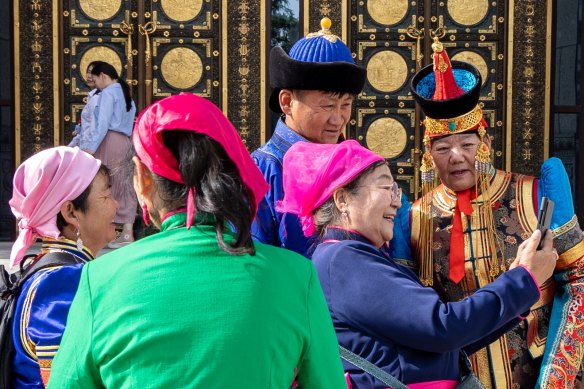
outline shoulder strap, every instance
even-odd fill
[[[50,252],[43,255],[38,259],[33,260],[31,264],[22,271],[22,275],[19,284],[23,284],[28,278],[40,270],[53,266],[73,264],[83,263],[83,261],[74,255],[66,252]]]
[[[394,389],[408,389],[404,384],[391,375],[372,363],[358,355],[339,345],[339,350],[341,358],[364,371],[383,383]]]

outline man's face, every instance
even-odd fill
[[[280,104],[284,113],[286,114],[285,122],[287,126],[311,142],[325,144],[333,144],[338,142],[339,137],[349,121],[353,99],[351,94],[336,95],[331,92],[304,90],[295,90],[283,89],[280,93]]]
[[[475,185],[475,158],[478,147],[480,143],[480,139],[476,133],[464,134],[451,135],[432,142],[431,154],[433,158],[435,167],[442,183],[449,188],[455,191],[462,191],[470,188]],[[486,143],[490,146],[490,138],[486,136]]]

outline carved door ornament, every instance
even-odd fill
[[[152,20],[143,25],[139,23],[138,28],[139,32],[145,39],[145,43],[146,47],[144,52],[145,72],[145,78],[144,80],[146,96],[146,105],[150,105],[152,101],[152,65],[151,60],[152,56],[151,47],[151,40],[149,35],[155,32],[157,28],[156,24]]]

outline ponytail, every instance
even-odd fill
[[[126,112],[129,112],[132,107],[132,99],[130,93],[130,89],[128,84],[124,79],[120,78],[118,78],[118,82],[121,86],[124,96],[126,104]]]
[[[234,163],[228,156],[220,144],[206,135],[187,131],[176,130],[163,132],[163,140],[178,162],[180,172],[185,184],[176,183],[155,174],[155,179],[162,198],[170,208],[180,203],[183,207],[188,198],[188,192],[190,188],[194,188],[195,198],[195,212],[203,216],[203,220],[208,220],[208,216],[213,216],[218,244],[222,250],[230,254],[256,254],[251,235],[251,226],[254,216],[252,204],[253,200],[247,188],[244,184]],[[235,239],[229,245],[224,238],[224,232],[227,227],[225,222],[229,223],[234,231]]]

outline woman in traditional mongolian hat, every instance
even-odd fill
[[[20,265],[25,270],[33,266],[40,268],[23,283],[17,301],[12,327],[12,341],[14,345],[14,353],[8,361],[2,359],[1,364],[10,364],[14,380],[7,388],[43,388],[49,378],[52,360],[59,347],[69,309],[78,285],[83,264],[93,259],[108,242],[115,238],[115,227],[113,220],[118,206],[111,193],[108,170],[101,162],[78,148],[62,146],[41,151],[24,161],[16,170],[13,181],[13,194],[10,204],[12,211],[19,221],[19,235],[12,248],[10,260],[11,265]],[[24,255],[37,238],[42,239],[41,252],[30,262],[23,260]]]
[[[421,282],[432,286],[449,301],[457,301],[469,296],[489,284],[508,269],[509,261],[515,257],[519,246],[536,228],[539,205],[543,196],[555,201],[551,227],[555,238],[554,246],[559,254],[555,275],[543,287],[541,297],[524,323],[489,347],[477,352],[473,358],[473,367],[480,379],[491,388],[557,388],[571,387],[579,370],[584,348],[576,345],[584,342],[584,306],[580,302],[584,296],[584,244],[581,231],[574,212],[569,181],[560,159],[550,158],[541,166],[541,176],[537,178],[495,169],[490,162],[491,142],[479,100],[482,83],[480,74],[474,66],[464,62],[450,61],[442,44],[437,39],[433,45],[433,64],[422,69],[412,78],[411,91],[425,113],[425,149],[421,169],[423,195],[411,208],[411,237],[413,254],[419,265]],[[438,186],[434,171],[441,182]]]
[[[444,303],[434,290],[423,286],[414,272],[388,257],[386,246],[393,237],[394,219],[401,204],[399,190],[384,159],[350,139],[337,145],[320,145],[304,142],[294,144],[284,158],[284,197],[279,209],[299,215],[306,236],[315,235],[320,242],[312,256],[329,308],[340,345],[351,353],[343,352],[350,388],[359,389],[404,388],[383,377],[388,374],[415,389],[427,388],[448,389],[456,387],[469,370],[463,371],[459,365],[462,347],[469,352],[490,342],[520,320],[516,318],[540,298],[539,287],[552,273],[557,256],[552,251],[552,236],[548,234],[542,251],[535,251],[540,235],[539,230],[519,248],[518,256],[510,271],[471,297],[456,303]],[[468,389],[481,387],[470,374],[465,380]],[[355,360],[359,357],[365,359],[365,367]]]
[[[344,380],[334,331],[313,264],[295,253],[251,241],[251,224],[259,202],[267,191],[267,185],[234,128],[220,110],[209,101],[194,95],[185,93],[160,100],[141,113],[133,133],[135,174],[134,185],[146,219],[161,231],[102,257],[85,270],[71,312],[61,351],[55,361],[53,378],[48,386],[55,388],[133,387],[168,388],[269,388],[290,388],[295,379],[301,388],[343,388]]]

